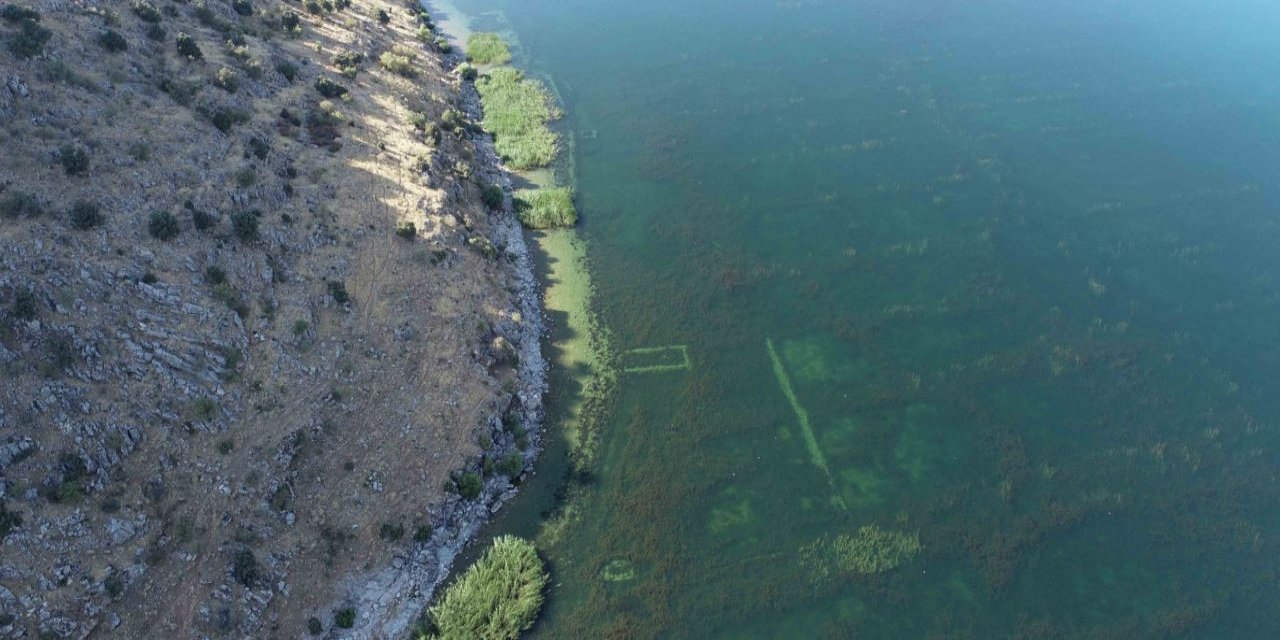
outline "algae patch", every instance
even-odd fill
[[[890,571],[914,559],[922,549],[917,533],[881,529],[874,525],[860,527],[855,535],[841,534],[833,537],[824,536],[800,549],[800,562],[814,582],[823,582],[843,575],[860,574],[875,574]]]

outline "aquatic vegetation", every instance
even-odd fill
[[[429,610],[429,618],[435,630],[419,635],[419,640],[513,640],[532,625],[543,602],[543,591],[548,581],[548,574],[532,543],[512,536],[503,536],[496,539],[489,550],[445,592],[443,599]]]
[[[534,229],[545,229],[557,227],[570,227],[576,223],[577,213],[573,201],[573,191],[567,187],[552,187],[532,190],[521,190],[516,192],[513,198],[518,218],[526,227]]]
[[[601,569],[600,573],[601,579],[607,582],[624,582],[634,580],[637,574],[634,564],[627,559],[617,558],[610,561]]]
[[[667,345],[669,346],[636,348],[621,352],[622,370],[625,373],[647,373],[689,370],[692,365],[689,357],[687,345]]]
[[[506,43],[498,33],[478,32],[472,34],[466,43],[466,56],[468,61],[481,65],[498,65],[505,64],[511,60],[510,52]]]
[[[892,570],[914,559],[922,549],[917,534],[882,529],[874,525],[859,527],[857,535],[841,534],[833,537],[825,536],[802,548],[800,552],[800,562],[815,582],[821,582],[847,574],[875,574]]]
[[[559,136],[549,128],[548,123],[562,116],[544,85],[535,79],[526,78],[520,71],[509,67],[499,67],[477,79],[476,84],[484,109],[483,127],[494,136],[496,150],[501,158],[517,171],[545,167],[554,160],[559,148]]]

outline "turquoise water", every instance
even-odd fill
[[[538,477],[494,528],[535,537],[555,576],[535,638],[1280,638],[1280,138],[1280,8],[1273,2],[946,0],[623,2],[616,0],[461,0],[477,27],[518,33],[520,64],[553,80],[565,104],[582,222],[597,318],[609,333],[617,376],[608,402],[597,405],[599,452],[586,462],[566,463],[566,445],[552,445]],[[920,547],[875,567],[839,562],[832,550],[868,527]],[[572,371],[558,371],[551,415],[578,400]],[[564,525],[550,534],[543,515]]]

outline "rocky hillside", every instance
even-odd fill
[[[541,384],[527,258],[499,185],[507,184],[472,126],[447,46],[415,4],[375,0],[33,0],[0,6],[0,366],[0,638],[386,637],[383,618],[399,599],[422,599],[474,517],[525,468]]]

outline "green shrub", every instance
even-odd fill
[[[424,543],[429,540],[433,532],[431,527],[427,525],[421,525],[416,528],[413,538],[414,541],[420,543]]]
[[[167,33],[164,28],[157,24],[150,24],[144,30],[144,34],[151,40],[157,42],[161,42],[167,39]]]
[[[241,549],[235,555],[233,559],[232,572],[233,577],[244,586],[251,587],[257,579],[259,574],[257,561],[253,552],[249,549]]]
[[[191,211],[192,223],[194,228],[200,231],[206,231],[216,226],[219,220],[217,215],[192,207],[187,207]]]
[[[323,627],[321,621],[315,617],[310,617],[307,621],[307,629],[309,634],[313,636],[319,636],[323,631]]]
[[[114,53],[126,51],[128,48],[128,42],[120,33],[109,29],[100,34],[98,41],[99,45],[108,52]]]
[[[203,54],[195,40],[192,36],[184,32],[179,32],[175,41],[177,52],[181,55],[191,60],[203,60]]]
[[[161,21],[161,14],[153,4],[147,0],[134,0],[132,3],[132,10],[139,18],[146,22],[153,23],[157,23]]]
[[[282,60],[276,63],[275,67],[276,71],[282,75],[287,81],[291,83],[295,81],[298,73],[298,67],[291,62]]]
[[[496,152],[514,169],[523,170],[545,166],[553,161],[558,150],[558,136],[546,125],[561,114],[552,104],[551,97],[541,82],[526,78],[519,71],[509,67],[500,67],[479,78],[475,83],[484,107],[483,127],[494,135]]]
[[[543,592],[548,582],[548,574],[532,543],[512,536],[502,536],[495,540],[492,547],[446,591],[442,600],[430,609],[429,614],[437,635],[421,637],[443,640],[514,640],[533,625],[543,601]]]
[[[333,64],[342,72],[344,76],[351,77],[355,76],[360,64],[364,61],[364,56],[361,52],[345,51],[334,56],[332,59]]]
[[[398,541],[404,536],[405,530],[403,525],[399,523],[383,523],[380,528],[379,533],[379,537],[385,540],[392,542]]]
[[[251,164],[244,167],[238,170],[235,175],[235,180],[238,187],[245,188],[252,186],[257,183],[257,171],[255,166]]]
[[[417,238],[417,231],[415,223],[408,221],[400,224],[396,230],[396,235],[401,238],[411,241]]]
[[[451,108],[446,110],[442,113],[440,127],[447,131],[451,131],[468,128],[465,116],[460,111]]]
[[[35,195],[22,191],[14,190],[4,194],[0,201],[0,214],[8,218],[27,217],[37,217],[43,214],[43,209]]]
[[[232,0],[232,7],[235,12],[241,16],[249,16],[253,15],[253,7],[250,0]]]
[[[435,35],[431,28],[427,26],[420,26],[415,33],[415,38],[424,43],[428,43],[433,41]]]
[[[349,93],[347,88],[327,78],[322,77],[317,79],[314,86],[317,92],[324,97],[329,98],[339,98]]]
[[[251,117],[248,112],[228,106],[218,106],[211,109],[201,109],[201,113],[221,132],[225,134],[230,132],[235,125],[249,122]]]
[[[167,211],[160,211],[152,214],[149,219],[148,224],[148,231],[152,237],[164,241],[169,240],[177,236],[180,231],[180,227],[177,218]]]
[[[187,80],[170,78],[166,76],[161,79],[159,83],[159,88],[173,99],[177,103],[184,106],[190,105],[194,98],[199,92],[201,88],[201,83]]]
[[[436,36],[433,42],[436,49],[441,53],[446,55],[452,52],[452,45],[442,36]]]
[[[38,11],[28,8],[10,4],[0,8],[0,17],[7,21],[15,23],[25,21],[30,21],[37,22],[42,18]]]
[[[33,20],[21,20],[17,32],[11,36],[7,48],[16,56],[22,58],[30,58],[42,54],[44,45],[52,38],[52,33]]]
[[[222,67],[215,73],[213,84],[217,87],[229,93],[235,93],[238,89],[239,85],[238,76],[235,71],[227,67]]]
[[[14,298],[9,311],[9,316],[18,320],[30,320],[35,319],[39,312],[39,306],[35,293],[29,289],[21,288],[14,291]]]
[[[302,337],[310,330],[310,326],[308,322],[304,320],[296,320],[292,328],[292,331],[295,337]]]
[[[495,184],[485,184],[481,190],[481,197],[482,201],[488,208],[496,210],[501,208],[504,202],[504,193],[501,187]]]
[[[462,498],[469,500],[477,498],[480,495],[483,488],[483,483],[481,477],[477,474],[473,472],[465,472],[457,479],[456,486],[457,491]]]
[[[356,616],[356,609],[349,607],[334,611],[334,625],[339,628],[345,629],[349,629],[354,627]]]
[[[555,187],[529,190],[521,190],[516,192],[513,198],[517,215],[521,223],[531,229],[543,229],[572,226],[576,223],[577,215],[573,200],[572,190],[567,187]]]
[[[322,15],[324,12],[324,8],[318,0],[305,0],[304,5],[308,12],[314,15]]]
[[[259,236],[259,215],[257,211],[243,211],[233,215],[231,219],[233,230],[235,234],[241,241],[248,242],[256,240]]]
[[[80,147],[72,144],[65,144],[59,150],[59,161],[63,168],[65,173],[70,176],[77,176],[83,174],[89,170],[90,160],[87,151]]]
[[[465,81],[474,81],[478,75],[477,69],[472,65],[468,63],[462,63],[457,67],[457,71],[461,79]]]
[[[252,155],[260,160],[266,159],[269,154],[271,149],[270,144],[267,140],[257,137],[253,137],[248,141],[249,150]]]
[[[215,265],[211,265],[206,268],[205,275],[205,283],[212,285],[219,285],[227,282],[227,275],[224,269]]]
[[[468,61],[483,65],[500,65],[509,62],[511,58],[509,49],[505,41],[497,33],[485,32],[472,33],[466,44],[466,56]]]
[[[384,52],[379,58],[380,65],[387,70],[407,78],[411,78],[416,76],[417,72],[414,66],[416,55],[402,47],[397,46],[396,50]]]
[[[4,501],[0,499],[0,540],[2,540],[14,529],[22,525],[23,521],[21,514],[15,511],[10,511]]]
[[[340,281],[328,281],[327,286],[329,293],[339,305],[346,305],[351,301],[344,282]]]
[[[70,223],[75,229],[82,230],[89,230],[99,226],[105,221],[104,217],[101,213],[98,205],[92,202],[84,200],[81,200],[74,203],[69,212]]]
[[[499,472],[511,478],[515,478],[524,470],[524,460],[522,455],[516,452],[512,452],[504,456],[498,464],[497,469]]]
[[[281,27],[287,32],[291,33],[300,31],[301,27],[301,23],[300,16],[293,12],[288,12],[281,16]]]
[[[423,131],[431,124],[430,118],[428,114],[424,112],[420,112],[410,111],[407,119],[407,123],[414,127],[416,130]]]
[[[376,18],[380,24],[385,25],[389,23],[392,17],[383,9],[378,9],[376,12]]]

